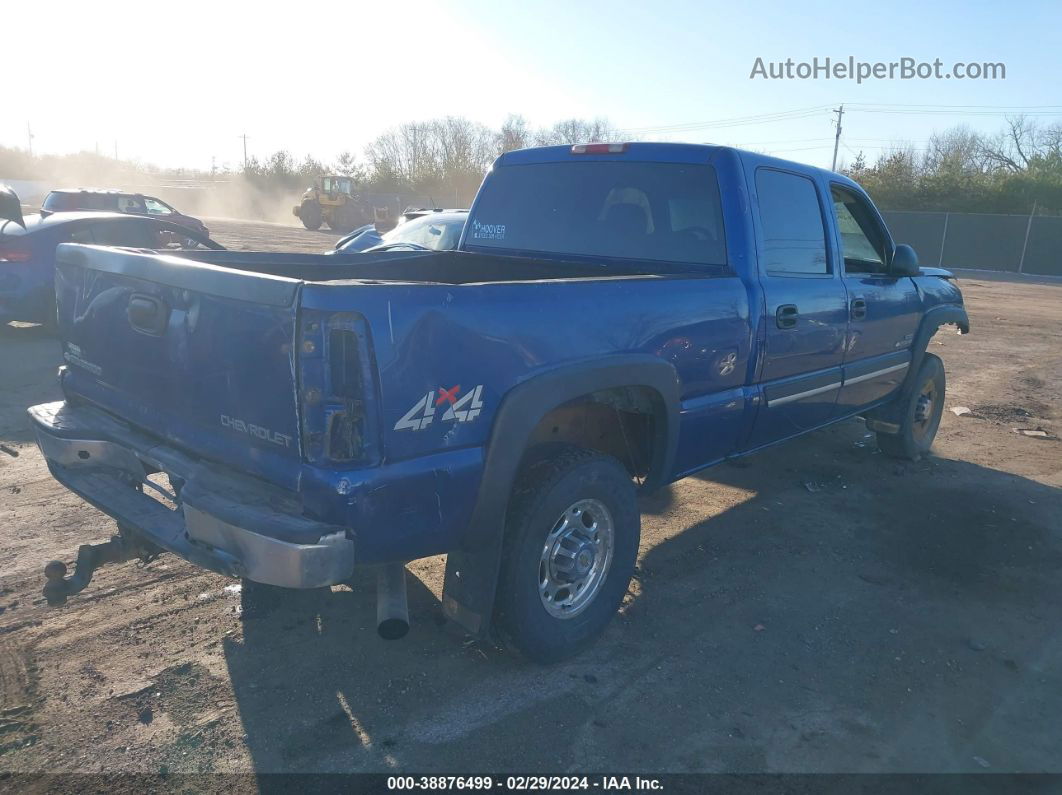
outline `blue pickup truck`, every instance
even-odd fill
[[[861,187],[839,174],[722,146],[634,143],[535,148],[500,156],[481,185],[457,251],[315,255],[205,251],[170,254],[72,244],[60,247],[56,277],[64,401],[30,408],[40,447],[56,479],[117,521],[119,532],[109,543],[82,546],[73,576],[61,561],[48,564],[45,593],[54,604],[83,588],[98,564],[169,551],[220,574],[243,578],[245,591],[266,603],[289,588],[317,588],[350,581],[356,566],[377,567],[381,635],[405,630],[403,563],[447,553],[443,610],[470,631],[496,636],[534,660],[553,661],[575,653],[601,632],[622,601],[634,568],[641,528],[636,496],[707,467],[860,415],[888,455],[915,459],[928,451],[940,421],[945,387],[943,364],[925,348],[941,324],[969,327],[960,292],[949,272],[919,268],[912,248],[896,243]]]

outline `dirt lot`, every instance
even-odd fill
[[[1062,771],[1062,637],[1058,622],[1062,586],[1062,443],[1015,434],[1014,427],[1062,431],[1062,285],[1021,284],[963,278],[974,334],[940,334],[930,346],[948,365],[948,406],[969,406],[973,413],[962,418],[946,410],[933,458],[912,466],[884,459],[858,420],[788,445],[687,479],[644,502],[642,555],[629,604],[596,646],[571,663],[542,669],[469,640],[441,619],[441,560],[411,564],[412,631],[404,641],[388,643],[376,638],[371,592],[338,587],[323,596],[303,594],[281,615],[240,621],[234,584],[165,556],[145,568],[133,563],[102,569],[88,590],[61,609],[48,609],[40,595],[42,563],[54,557],[71,561],[79,543],[108,538],[113,523],[53,482],[31,440],[23,407],[56,398],[57,343],[33,327],[0,329],[0,441],[19,452],[17,459],[0,453],[0,675],[0,771],[539,771]],[[336,236],[271,225],[214,221],[209,226],[226,246],[323,250]]]

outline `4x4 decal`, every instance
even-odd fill
[[[436,392],[428,391],[395,425],[393,430],[423,430],[432,424],[437,412],[445,405],[440,421],[471,422],[479,416],[483,407],[481,396],[484,385],[478,385],[462,397],[457,397],[462,386],[456,385],[448,389],[440,387]]]

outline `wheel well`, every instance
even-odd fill
[[[550,410],[537,424],[529,437],[528,454],[541,445],[560,442],[598,451],[614,457],[622,463],[633,477],[644,478],[649,475],[662,445],[665,420],[662,396],[653,388],[638,386],[624,386],[595,391],[566,402]]]

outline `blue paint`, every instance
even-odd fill
[[[623,154],[575,155],[565,146],[511,152],[498,159],[472,207],[459,254],[321,256],[208,252],[185,257],[182,269],[145,255],[128,267],[106,252],[64,254],[57,278],[60,325],[70,364],[63,385],[67,397],[97,404],[185,451],[271,483],[297,496],[307,516],[352,529],[359,562],[408,559],[445,552],[461,545],[474,506],[499,406],[515,387],[571,363],[606,360],[622,354],[649,354],[671,364],[679,385],[678,445],[663,480],[667,481],[863,411],[893,397],[905,372],[875,373],[910,360],[915,331],[927,307],[963,301],[953,283],[941,277],[845,273],[841,234],[832,210],[831,185],[865,196],[850,179],[818,169],[721,147],[634,143]],[[483,195],[503,169],[533,169],[573,162],[710,166],[718,181],[719,212],[725,232],[724,262],[639,264],[644,275],[626,275],[614,259],[479,246],[469,235],[477,220],[498,232]],[[824,268],[822,275],[777,274],[764,266],[765,241],[755,177],[758,169],[781,170],[810,180],[822,209]],[[346,411],[358,415],[359,454],[343,463],[328,459],[330,421]],[[147,295],[167,307],[166,331],[157,337],[131,329],[126,310],[132,295]],[[335,330],[348,331],[361,391],[349,401],[338,394],[337,356]],[[445,420],[446,409],[478,388],[483,406],[471,421]],[[495,277],[446,284],[442,269],[485,265],[494,267]],[[779,327],[778,310],[785,304],[800,308],[795,327]],[[543,268],[543,279],[510,278],[506,268]],[[547,267],[566,268],[562,260],[582,269],[572,278],[560,278]],[[399,275],[421,266],[422,278],[380,275],[386,265]],[[853,297],[865,301],[866,316],[853,317]],[[216,265],[244,270],[223,281]],[[857,384],[838,386],[856,373],[873,375]],[[411,416],[424,427],[395,429]],[[893,242],[884,231],[881,245],[891,252]],[[415,409],[426,397],[432,414]],[[372,268],[372,278],[359,278],[361,267]],[[824,385],[836,387],[804,397]]]

